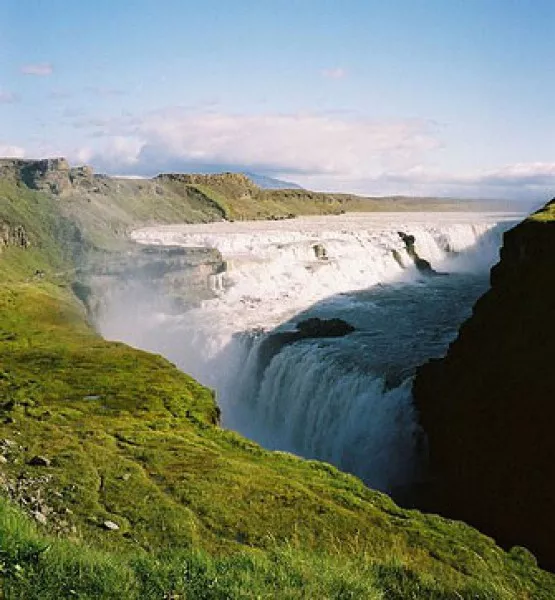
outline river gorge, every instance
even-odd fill
[[[417,366],[444,353],[479,296],[487,289],[489,269],[497,260],[502,233],[518,220],[517,214],[487,213],[373,213],[272,221],[159,226],[135,230],[131,237],[142,245],[217,249],[222,255],[223,267],[205,276],[210,295],[199,300],[193,290],[181,290],[187,300],[176,310],[166,288],[145,278],[108,297],[96,319],[102,336],[162,354],[203,383],[215,389],[223,424],[270,448],[327,461],[362,478],[370,486],[393,494],[418,481],[426,466],[426,439],[417,423],[411,395],[412,379]],[[353,332],[336,336],[316,331],[297,340],[294,333],[302,322],[317,318],[322,324],[338,318],[355,328]],[[421,270],[414,256],[429,263],[431,271]],[[406,245],[406,235],[414,237],[413,249]]]

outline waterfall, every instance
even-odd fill
[[[333,344],[305,341],[283,348],[271,361],[258,382],[256,361],[258,345],[254,347],[243,376],[243,386],[238,387],[246,396],[244,402],[240,396],[230,412],[230,426],[241,431],[267,448],[290,451],[302,456],[327,461],[370,482],[374,488],[385,490],[408,484],[413,480],[423,441],[417,425],[411,401],[409,380],[392,389],[384,389],[384,379],[355,364],[345,365]]]
[[[129,309],[129,301],[114,302],[98,320],[103,335],[163,354],[187,372],[216,390],[225,426],[237,430],[269,448],[290,451],[306,457],[325,460],[355,474],[374,487],[388,491],[407,484],[415,477],[424,442],[417,426],[410,393],[411,377],[415,367],[431,356],[441,354],[487,282],[487,269],[496,260],[502,232],[514,221],[514,216],[475,214],[378,214],[296,219],[277,222],[249,222],[150,227],[135,231],[132,237],[140,243],[217,248],[228,265],[224,272],[211,276],[209,283],[215,297],[181,314],[165,312],[159,303],[164,290],[151,290],[143,297],[134,292],[135,315]],[[337,339],[306,339],[287,344],[262,365],[259,348],[269,335],[294,329],[299,320],[313,315],[343,318],[357,329],[353,334]],[[414,236],[416,252],[449,277],[423,278],[408,253],[398,231]],[[147,296],[154,293],[157,298],[156,308]]]

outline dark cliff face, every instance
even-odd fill
[[[490,534],[501,544],[527,546],[544,566],[555,570],[555,217],[555,199],[536,217],[530,218],[505,234],[500,263],[492,269],[491,288],[476,304],[472,316],[464,325],[445,358],[430,362],[419,369],[414,386],[415,401],[429,441],[432,487],[429,508],[451,517],[462,519]]]

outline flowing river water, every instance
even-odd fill
[[[143,286],[143,293],[109,302],[98,319],[102,335],[162,354],[203,383],[216,390],[223,426],[237,430],[268,448],[293,452],[305,457],[325,460],[360,477],[369,485],[391,493],[418,480],[425,456],[425,438],[418,426],[411,396],[411,381],[416,367],[430,358],[442,355],[476,300],[487,288],[489,268],[497,260],[503,232],[519,219],[516,215],[493,213],[372,213],[273,221],[223,223],[150,227],[134,231],[133,238],[141,244],[218,248],[226,262],[226,270],[210,279],[213,297],[178,313],[164,309],[163,291]],[[298,323],[313,317],[324,319],[341,318],[356,329],[343,337],[309,337],[281,344],[278,333],[295,331]],[[443,276],[431,276],[418,270],[398,232],[414,236],[414,250]]]

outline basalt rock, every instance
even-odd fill
[[[305,339],[334,338],[348,335],[356,330],[351,324],[339,318],[325,319],[314,317],[299,322],[296,326],[296,331],[279,332],[271,334],[262,342],[258,353],[259,359],[259,371],[263,372],[275,355],[280,352],[283,347],[289,344]]]
[[[555,570],[555,372],[553,360],[555,347],[555,200],[539,215],[533,216],[505,234],[500,263],[491,271],[491,288],[475,305],[472,316],[463,326],[444,359],[429,362],[419,369],[414,386],[414,395],[421,423],[428,437],[431,469],[431,489],[425,507],[450,517],[464,520],[491,535],[501,544],[526,546],[536,555],[541,565]]]
[[[404,243],[407,253],[414,263],[418,271],[426,275],[439,275],[439,273],[433,269],[429,261],[420,257],[416,251],[415,246],[416,241],[414,236],[400,231],[397,233]]]
[[[341,337],[349,334],[355,331],[354,327],[342,319],[336,318],[328,319],[310,318],[298,323],[296,327],[297,329],[296,335],[298,335],[300,339],[310,337],[316,338]]]
[[[49,192],[58,195],[65,194],[77,186],[86,188],[93,186],[94,177],[92,169],[87,166],[82,166],[71,168],[67,160],[63,158],[37,159],[0,159],[0,177],[16,182],[21,182],[31,189]]]
[[[26,249],[31,245],[26,229],[20,225],[11,225],[8,223],[0,223],[0,252],[3,246],[13,246]]]
[[[313,249],[315,256],[318,260],[328,260],[327,250],[326,249],[324,245],[320,243],[313,245]]]
[[[164,297],[176,301],[176,308],[181,308],[181,301],[206,299],[214,296],[215,278],[227,271],[227,265],[218,250],[211,248],[187,248],[176,246],[148,246],[134,245],[125,253],[113,253],[99,254],[90,257],[86,268],[80,268],[77,272],[78,279],[71,284],[73,291],[89,310],[90,315],[94,320],[105,306],[106,298],[124,294],[130,298],[136,293],[144,293],[146,289],[158,289]],[[171,307],[165,306],[166,311]]]

